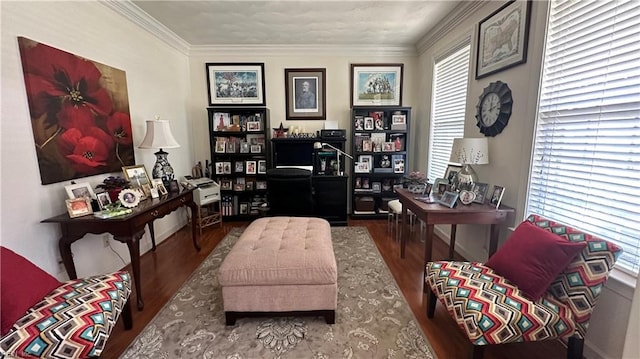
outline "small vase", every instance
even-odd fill
[[[108,193],[112,203],[114,203],[119,200],[118,197],[119,194],[122,190],[122,188],[116,188],[108,190]]]

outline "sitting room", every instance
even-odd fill
[[[640,3],[633,1],[249,1],[120,1],[43,2],[1,1],[2,84],[0,242],[2,248],[0,357],[217,358],[537,358],[640,359],[640,290],[636,284],[640,268],[640,192],[640,78],[637,61],[640,41]],[[272,175],[289,166],[305,168],[279,172],[300,174],[306,193],[297,197],[287,179],[280,180],[277,199]],[[269,202],[290,207],[279,217]]]

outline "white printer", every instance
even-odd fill
[[[202,206],[207,205],[213,202],[220,201],[220,188],[219,184],[209,178],[203,177],[204,178],[190,179],[184,179],[185,185],[192,187],[196,187],[196,190],[194,192],[194,200],[198,206]]]

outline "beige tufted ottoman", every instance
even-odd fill
[[[325,219],[298,217],[267,217],[255,220],[247,228],[224,260],[219,270],[219,281],[221,285],[227,325],[234,325],[237,318],[245,316],[257,316],[276,313],[282,315],[323,315],[328,324],[335,324],[335,310],[337,306],[337,268],[332,243],[329,223]]]

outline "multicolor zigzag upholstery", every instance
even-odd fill
[[[56,289],[28,311],[22,318],[18,320],[7,334],[0,339],[0,357],[84,358],[100,356],[108,338],[130,296],[131,290],[131,277],[125,270],[105,275],[101,275],[69,281]]]
[[[619,247],[602,239],[587,234],[567,226],[547,220],[537,215],[531,215],[527,220],[532,223],[572,241],[585,241],[589,244],[582,251],[552,283],[543,297],[534,302],[530,300],[515,286],[481,263],[440,261],[427,263],[425,283],[446,307],[473,344],[477,346],[525,341],[537,341],[547,339],[576,337],[583,340],[593,308],[608,276],[621,252]]]

